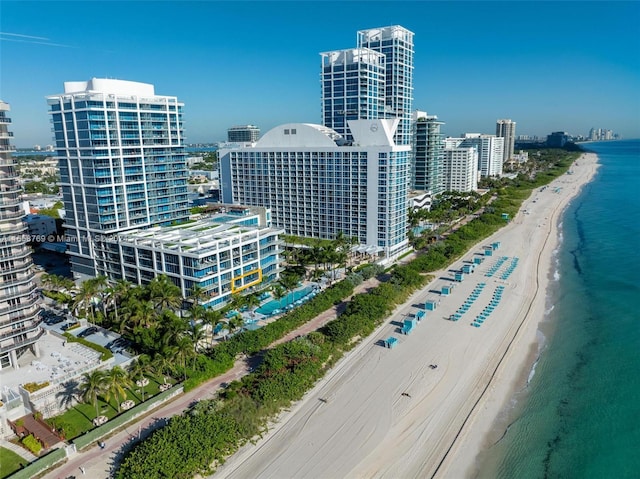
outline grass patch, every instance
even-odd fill
[[[17,454],[10,450],[2,447],[0,447],[0,478],[4,478],[9,476],[14,472],[20,469],[28,464],[28,461],[27,461]]]
[[[77,437],[94,428],[93,420],[96,416],[96,409],[93,404],[79,403],[62,414],[46,420],[48,424],[63,432],[65,439],[70,440]],[[142,388],[134,385],[131,389],[127,389],[127,398],[117,401],[113,397],[108,403],[101,397],[98,401],[98,415],[103,415],[110,419],[114,418],[119,414],[118,409],[118,403],[127,400],[133,400],[137,406],[142,402]],[[146,401],[155,396],[160,392],[159,387],[163,382],[163,378],[148,377],[150,384],[144,387],[144,400]],[[167,377],[167,382],[173,384],[177,383],[175,379]]]

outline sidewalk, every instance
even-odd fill
[[[38,458],[29,451],[24,448],[17,445],[9,441],[0,438],[0,447],[5,447],[3,448],[8,449],[17,454],[24,459],[30,462],[32,462]]]
[[[180,396],[165,404],[142,419],[127,426],[123,430],[104,440],[106,445],[104,449],[100,449],[97,444],[75,454],[69,458],[67,462],[43,475],[43,479],[63,479],[71,475],[81,478],[83,474],[80,468],[84,468],[86,477],[93,479],[106,479],[112,477],[112,470],[129,448],[145,438],[156,429],[167,424],[171,417],[180,414],[196,402],[202,399],[213,399],[223,383],[228,383],[240,378],[250,372],[250,367],[244,359],[240,359],[235,363],[233,368],[223,375],[215,378],[193,390]],[[346,307],[346,301],[331,308],[274,343],[271,347],[315,330],[337,317],[338,312]],[[373,278],[356,287],[353,294],[364,292],[374,287],[379,283],[377,279]]]

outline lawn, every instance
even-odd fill
[[[63,431],[66,440],[70,440],[95,427],[92,421],[96,416],[96,407],[92,404],[79,403],[60,415],[47,419],[48,423],[57,429]],[[98,402],[98,415],[103,415],[110,419],[118,415],[118,402],[113,397],[108,403],[101,397]],[[159,393],[159,387],[162,383],[162,380],[158,381],[157,378],[149,377],[150,383],[144,389],[144,399],[145,401]],[[129,399],[134,401],[136,405],[142,402],[142,388],[135,386],[131,389],[127,389],[127,396],[125,400]],[[170,383],[174,384],[176,381],[171,378],[167,378]]]
[[[12,451],[6,448],[0,447],[0,478],[4,478],[7,477],[17,470],[19,470],[22,466],[26,466],[29,462],[24,459]]]

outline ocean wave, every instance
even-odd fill
[[[529,386],[531,381],[535,375],[537,365],[539,361],[539,357],[538,357],[532,366],[532,367],[528,376],[527,381],[527,387]]]
[[[555,306],[556,305],[552,305],[546,310],[545,311],[545,316],[551,315],[549,314],[554,310]]]
[[[557,281],[561,278],[560,277],[559,269],[555,269],[557,270],[554,270],[553,277],[554,281]]]

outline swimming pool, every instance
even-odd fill
[[[267,316],[271,315],[275,310],[280,309],[284,309],[287,305],[291,305],[296,301],[310,294],[314,290],[313,286],[308,286],[306,287],[289,293],[284,297],[279,300],[274,300],[267,303],[256,310],[256,312]]]

